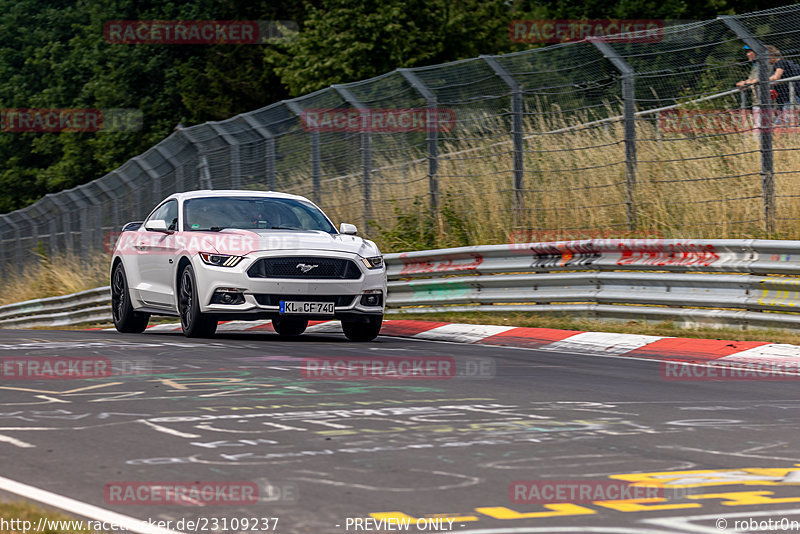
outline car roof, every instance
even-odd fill
[[[272,191],[240,190],[197,190],[185,192],[176,193],[167,198],[183,200],[198,198],[221,197],[246,197],[269,198],[279,198],[299,200],[309,202],[310,200],[302,196]]]

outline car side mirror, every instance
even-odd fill
[[[167,233],[172,233],[168,229],[166,221],[162,220],[150,220],[145,223],[145,230],[150,231],[162,232]]]
[[[141,221],[136,221],[134,222],[130,222],[124,225],[121,231],[123,232],[130,231],[135,231],[139,229],[142,225],[144,223]]]
[[[340,233],[348,235],[357,235],[358,233],[357,227],[355,225],[347,223],[341,223],[339,229]]]

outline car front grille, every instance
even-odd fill
[[[357,279],[361,278],[361,272],[356,263],[351,260],[338,258],[312,257],[298,257],[263,258],[258,260],[248,269],[247,273],[250,278],[284,278],[309,280],[314,279]]]
[[[334,302],[335,307],[345,307],[352,304],[357,295],[293,295],[271,294],[253,294],[259,305],[266,306],[279,306],[281,301],[320,302]]]

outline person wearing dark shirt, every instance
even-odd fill
[[[780,109],[775,124],[793,125],[797,122],[793,116],[792,109],[793,105],[800,103],[800,86],[796,80],[792,82],[776,83],[771,86],[776,93],[775,103]],[[769,55],[769,62],[773,67],[774,71],[769,79],[774,82],[783,79],[800,76],[800,65],[792,61],[785,59],[777,48],[771,45],[766,45]],[[794,93],[794,101],[791,101],[791,94],[790,85],[793,85]]]

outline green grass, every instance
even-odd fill
[[[81,521],[77,519],[24,501],[15,501],[13,502],[0,502],[0,517],[10,525],[18,528],[4,529],[0,531],[4,534],[30,534],[35,531],[37,534],[71,534],[97,532],[107,532],[105,531],[95,531],[87,529],[79,530],[67,528],[43,528],[40,532],[35,530],[41,518],[49,519],[51,526],[53,521]],[[28,531],[24,532],[22,528],[24,521],[30,521],[32,525]]]

